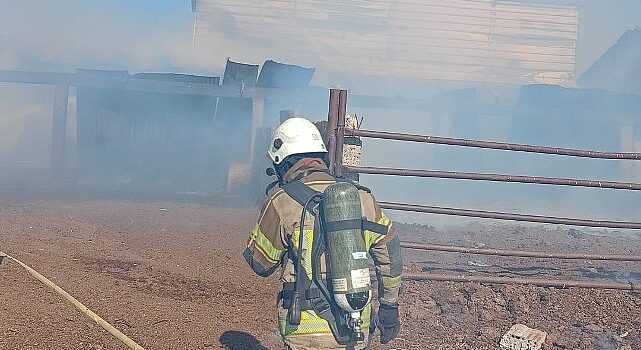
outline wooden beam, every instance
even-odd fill
[[[264,123],[264,106],[265,102],[264,98],[256,97],[252,101],[252,116],[250,148],[250,164],[253,164],[255,160],[255,148],[257,147],[256,142],[257,136],[256,138],[258,128],[262,127]],[[258,145],[258,147],[266,147],[263,145]]]
[[[250,87],[242,90],[238,87],[207,84],[164,81],[145,79],[99,76],[101,75],[42,72],[0,70],[0,82],[22,83],[29,84],[66,85],[74,86],[103,88],[156,93],[163,93],[212,96],[231,97],[252,97],[255,93],[255,89]]]
[[[256,96],[261,98],[290,99],[316,99],[325,95],[326,90],[303,89],[263,88],[245,85],[246,86],[219,85],[151,80],[131,78],[114,77],[86,74],[43,72],[0,70],[0,82],[28,84],[61,85],[102,88],[144,92],[224,97],[251,98]]]
[[[51,163],[51,167],[54,172],[58,172],[65,168],[65,164],[66,131],[67,125],[67,113],[68,103],[69,85],[56,85],[54,95],[52,134]]]

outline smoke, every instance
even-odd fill
[[[394,77],[393,71],[367,77],[327,68],[344,66],[341,61],[319,62],[304,50],[309,47],[323,51],[323,42],[314,41],[314,28],[304,31],[311,39],[304,45],[287,41],[286,36],[248,42],[238,41],[233,21],[222,14],[218,17],[215,46],[194,45],[194,20],[189,1],[168,1],[0,0],[0,69],[70,72],[83,68],[145,72],[169,72],[221,76],[227,55],[249,63],[260,63],[268,59],[316,67],[315,84],[348,88],[351,96],[360,94],[377,96],[431,98],[434,104],[458,102],[451,112],[434,109],[401,109],[381,102],[381,108],[348,107],[348,111],[365,117],[364,127],[370,129],[565,147],[608,150],[637,151],[641,139],[638,121],[620,121],[632,117],[625,105],[608,98],[597,112],[585,106],[591,98],[598,100],[603,96],[598,92],[587,99],[565,102],[561,111],[553,102],[548,107],[518,108],[506,113],[478,109],[495,103],[508,109],[520,103],[521,88]],[[448,180],[363,176],[363,184],[373,187],[378,199],[433,205],[549,215],[628,220],[641,217],[641,198],[638,193],[606,190]],[[639,172],[625,170],[617,161],[584,160],[452,147],[366,140],[364,164],[438,170],[504,173],[640,182]],[[0,161],[43,170],[49,164],[53,88],[45,86],[22,86],[0,83]],[[599,1],[539,0],[529,2],[579,5],[580,20],[577,53],[577,74],[583,73],[628,28],[640,23],[638,2],[622,1],[619,7]],[[293,108],[314,119],[326,117],[326,100],[298,102]],[[408,221],[434,221],[436,216],[393,214]],[[198,125],[186,125],[173,133],[175,141],[182,139]],[[471,96],[455,94],[455,98],[439,94],[478,87]],[[371,39],[376,28],[361,25],[355,31]],[[268,108],[266,119],[271,127],[278,119],[277,110]],[[364,47],[347,49],[351,54],[370,54]],[[69,135],[73,135],[75,112],[70,110]],[[541,103],[558,95],[554,92],[541,99]],[[190,149],[184,148],[175,154],[190,155]],[[316,21],[321,29],[334,23]],[[348,29],[350,22],[342,20],[341,24]],[[168,142],[159,149],[172,149]]]
[[[152,3],[146,7],[127,1],[96,1],[64,0],[56,1],[32,0],[18,1],[2,0],[0,15],[0,42],[3,48],[0,54],[0,66],[10,69],[72,71],[79,67],[88,67],[96,69],[153,70],[167,70],[178,69],[195,73],[209,73],[224,66],[224,62],[210,62],[206,54],[198,51],[192,46],[191,19],[190,7],[186,1],[176,1],[178,11],[167,13],[155,13]]]
[[[207,54],[192,46],[192,15],[189,1],[159,2],[101,1],[63,0],[57,1],[33,0],[19,1],[0,0],[0,69],[33,71],[74,72],[78,68],[113,70],[144,71],[176,72],[209,75],[215,75],[223,69],[225,61],[212,62]],[[43,169],[49,166],[50,159],[53,87],[0,83],[0,160],[22,168]],[[75,114],[73,107],[75,89],[71,89],[68,127],[69,147],[73,146]],[[164,11],[155,10],[156,5],[161,5]],[[71,160],[75,150],[71,149]],[[0,168],[9,169],[6,165]]]

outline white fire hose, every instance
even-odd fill
[[[130,349],[135,350],[146,350],[127,336],[114,327],[80,302],[64,290],[48,279],[33,269],[17,259],[2,252],[0,252],[0,265],[5,257],[15,262],[21,266],[34,277],[51,289],[56,292],[72,304],[79,310],[123,343]]]

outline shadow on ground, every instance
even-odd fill
[[[220,336],[219,340],[221,344],[227,349],[232,350],[269,350],[268,348],[260,344],[260,342],[253,336],[247,333],[238,331],[226,331]]]

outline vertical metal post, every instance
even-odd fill
[[[328,152],[329,164],[328,164],[330,172],[333,176],[335,174],[336,140],[337,139],[336,134],[338,122],[339,108],[339,90],[335,89],[331,89],[330,92],[329,102],[328,123],[327,128],[328,146],[327,144]]]
[[[69,85],[56,85],[54,95],[52,134],[51,163],[51,167],[55,174],[57,173],[65,167],[65,154],[66,138],[67,116]]]
[[[342,169],[343,163],[343,151],[345,131],[346,110],[347,98],[347,90],[340,90],[339,95],[339,103],[337,123],[336,134],[335,160],[334,165],[334,177],[342,177],[343,173]]]

